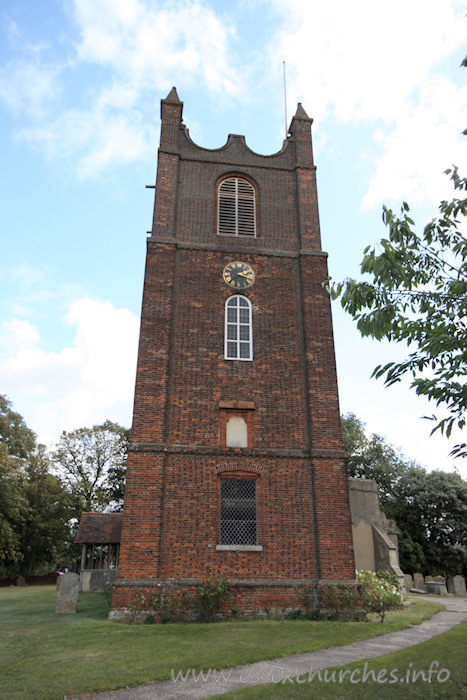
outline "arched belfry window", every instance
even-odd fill
[[[234,295],[227,299],[225,307],[225,359],[234,360],[253,360],[252,332],[252,309],[250,300],[241,295]]]
[[[256,236],[256,193],[252,184],[247,180],[243,178],[235,176],[230,176],[221,181],[218,187],[218,223],[217,231],[220,235],[243,236]]]

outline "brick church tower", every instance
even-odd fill
[[[174,87],[161,104],[161,130],[152,232],[148,240],[131,446],[128,464],[118,581],[114,589],[111,617],[123,617],[136,593],[153,591],[158,584],[182,588],[221,569],[264,606],[294,604],[294,583],[355,580],[345,455],[342,444],[329,294],[321,284],[328,278],[326,254],[321,248],[315,171],[310,120],[300,103],[290,125],[289,135],[278,153],[266,157],[250,151],[243,136],[230,135],[224,147],[212,150],[195,145],[182,121],[182,104]]]

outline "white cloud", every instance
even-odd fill
[[[141,160],[152,153],[155,140],[154,127],[154,96],[168,93],[174,82],[189,84],[195,83],[216,94],[235,96],[240,94],[241,79],[232,66],[232,42],[235,36],[232,26],[218,17],[214,9],[200,0],[187,0],[154,4],[146,0],[74,0],[74,15],[79,35],[68,56],[55,57],[55,66],[41,64],[41,53],[25,50],[22,58],[16,58],[0,72],[0,96],[10,108],[32,117],[32,121],[18,130],[18,135],[45,154],[49,160],[65,158],[73,162],[81,178],[97,177],[105,168]],[[102,69],[97,76],[95,71],[87,84],[87,67]]]
[[[40,340],[39,332],[36,326],[27,321],[16,319],[4,323],[2,331],[0,335],[0,345],[4,345],[9,353],[20,351],[35,345]]]
[[[225,92],[235,95],[238,91],[238,79],[232,68],[228,50],[233,33],[232,27],[221,21],[212,8],[198,0],[154,4],[139,0],[75,0],[75,16],[81,32],[81,40],[76,50],[81,60],[108,66],[115,70],[119,79],[140,89],[167,86],[171,84],[171,77],[176,73],[184,73],[184,79],[190,77],[205,82],[209,90]]]
[[[0,381],[2,392],[8,395],[25,416],[29,426],[38,433],[39,439],[47,443],[57,438],[61,431],[102,422],[107,418],[130,424],[134,386],[139,320],[126,309],[117,309],[110,303],[84,297],[72,303],[65,318],[66,324],[77,327],[73,345],[54,352],[46,352],[41,346],[41,339],[37,328],[26,321],[13,320],[5,325],[0,340]]]
[[[373,147],[383,155],[364,163],[369,177],[373,160],[374,177],[369,184],[364,206],[372,208],[388,198],[386,184],[390,182],[397,198],[397,180],[406,198],[411,191],[432,202],[439,183],[439,172],[450,164],[448,155],[460,142],[458,123],[465,107],[465,98],[459,98],[460,89],[436,79],[440,63],[460,50],[465,39],[463,0],[395,0],[387,7],[371,0],[320,2],[313,0],[275,0],[258,4],[256,12],[263,10],[264,19],[278,28],[266,46],[250,47],[247,53],[233,53],[237,40],[234,10],[227,13],[202,0],[174,0],[154,3],[147,0],[73,0],[72,13],[79,36],[74,40],[68,37],[69,55],[55,58],[55,66],[40,61],[44,51],[26,48],[22,57],[12,62],[0,76],[0,96],[13,108],[33,115],[33,121],[19,130],[20,136],[45,153],[50,160],[64,158],[72,162],[81,178],[92,178],[114,166],[149,158],[155,141],[154,105],[175,83],[181,88],[192,85],[224,99],[249,99],[261,84],[263,88],[285,58],[287,65],[289,106],[301,101],[315,121],[332,118],[347,124],[366,124],[381,132],[381,141]],[[426,169],[428,141],[447,156],[440,169],[436,157]],[[320,142],[325,140],[325,125],[318,133]],[[435,105],[436,115],[422,113]]]
[[[363,202],[363,209],[370,209],[389,199],[405,200],[414,205],[420,205],[428,201],[436,205],[442,198],[452,198],[452,187],[443,171],[454,164],[458,166],[463,174],[467,168],[467,140],[459,135],[467,125],[467,89],[460,89],[447,79],[435,79],[425,83],[421,89],[418,104],[401,116],[396,129],[388,135],[377,134],[381,144],[382,154],[377,163],[374,174]]]
[[[13,19],[4,17],[2,24],[3,24],[5,30],[6,36],[10,44],[14,44],[20,37],[20,32],[17,23]]]
[[[15,268],[11,270],[11,275],[16,281],[20,282],[21,286],[25,288],[30,288],[38,283],[43,281],[45,276],[43,271],[32,267],[23,261],[22,263]]]
[[[309,114],[319,121],[333,117],[340,122],[350,124],[363,123],[371,126],[380,134],[382,157],[374,160],[374,179],[370,182],[364,206],[373,208],[388,197],[407,198],[413,194],[417,200],[437,203],[440,197],[440,172],[449,166],[460,147],[466,103],[465,93],[451,82],[437,77],[440,63],[462,49],[465,39],[464,3],[457,0],[395,0],[388,6],[369,0],[356,0],[352,4],[342,0],[326,3],[311,2],[307,0],[278,0],[274,4],[282,19],[282,26],[270,44],[270,53],[276,62],[279,55],[287,61],[289,102],[302,101]],[[365,163],[366,171],[371,175],[371,168]],[[461,166],[459,156],[454,162]],[[460,62],[457,55],[455,70]]]
[[[69,110],[61,114],[57,120],[50,123],[22,129],[19,136],[45,153],[49,161],[61,158],[74,158],[78,176],[82,179],[92,179],[97,177],[108,167],[122,165],[132,162],[153,158],[153,148],[155,141],[154,129],[142,121],[141,114],[135,111],[123,112],[109,111],[99,100],[91,109]]]
[[[271,51],[284,56],[291,74],[289,86],[295,100],[301,96],[313,116],[319,117],[330,108],[344,121],[382,119],[388,123],[396,121],[413,89],[422,83],[440,60],[450,55],[464,43],[465,31],[462,20],[464,8],[462,2],[445,0],[394,0],[388,9],[372,0],[356,0],[352,4],[342,0],[326,3],[311,2],[307,0],[279,0],[275,3],[279,12],[284,15],[283,26],[273,39]]]
[[[0,68],[0,100],[4,101],[14,113],[23,112],[35,119],[40,119],[49,113],[50,108],[58,95],[59,89],[58,85],[59,69],[49,65],[43,66],[36,55],[31,58],[11,60],[6,66]]]
[[[20,317],[30,320],[41,316],[43,305],[54,300],[59,300],[64,303],[68,302],[72,298],[76,299],[83,294],[79,287],[68,284],[57,287],[53,281],[53,276],[47,268],[47,264],[40,269],[23,262],[14,268],[5,267],[0,277],[6,291],[0,302],[0,315],[4,318]]]

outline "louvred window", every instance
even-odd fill
[[[222,235],[239,236],[256,236],[256,211],[255,190],[251,183],[244,179],[239,177],[228,177],[221,182],[218,188],[218,234]]]

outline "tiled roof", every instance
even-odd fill
[[[122,513],[103,513],[83,512],[75,538],[75,543],[119,543],[121,538]]]

